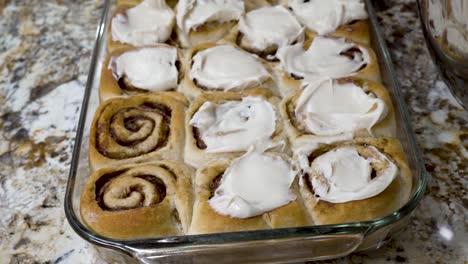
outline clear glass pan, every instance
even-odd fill
[[[86,227],[80,218],[79,203],[82,189],[89,175],[88,158],[88,143],[91,120],[98,105],[98,89],[101,67],[105,56],[107,28],[109,18],[116,1],[106,0],[101,21],[99,25],[78,127],[65,200],[65,212],[70,224],[77,234],[87,241],[95,245],[100,255],[109,262],[136,263],[211,263],[280,263],[327,259],[341,257],[357,250],[368,250],[380,247],[408,222],[411,213],[415,208],[423,195],[426,183],[426,174],[412,132],[411,124],[390,57],[379,27],[375,13],[370,0],[365,0],[371,28],[372,46],[378,57],[383,82],[386,86],[393,101],[397,123],[397,137],[402,143],[414,178],[413,191],[411,198],[406,205],[397,211],[383,218],[371,221],[342,224],[268,230],[173,237],[150,239],[120,241],[100,236]]]

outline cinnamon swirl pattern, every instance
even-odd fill
[[[406,159],[402,148],[398,140],[391,138],[378,138],[374,139],[362,139],[327,145],[309,152],[306,145],[301,151],[297,152],[297,157],[300,161],[304,174],[301,180],[301,192],[306,206],[315,224],[330,224],[370,220],[383,217],[397,210],[406,203],[411,193],[412,183],[412,175],[406,164]]]
[[[160,161],[158,162],[145,164],[102,169],[92,174],[84,188],[81,198],[81,215],[86,225],[100,235],[116,239],[131,239],[180,235],[186,233],[191,220],[192,210],[192,188],[190,179],[192,172],[190,168],[179,162],[169,161]]]
[[[166,93],[136,95],[126,98],[114,98],[103,103],[96,111],[91,128],[89,154],[90,165],[93,170],[106,166],[148,161],[158,159],[180,160],[182,156],[184,133],[183,127],[184,121],[185,99],[177,93]]]

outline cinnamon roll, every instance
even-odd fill
[[[172,161],[160,161],[144,164],[101,169],[92,174],[84,187],[81,198],[80,211],[85,224],[99,235],[115,239],[132,239],[182,235],[186,233],[191,220],[192,212],[192,189],[191,178],[194,171],[183,163]]]
[[[317,0],[306,1],[300,0],[290,0],[288,4],[289,8],[297,18],[307,29],[306,34],[314,35],[337,37],[342,37],[353,42],[370,45],[370,28],[367,20],[368,16],[363,0],[349,0],[345,1],[337,0],[329,0],[325,1]]]
[[[249,88],[260,86],[268,88],[277,93],[276,85],[270,73],[270,68],[267,63],[257,56],[244,51],[237,47],[230,45],[220,45],[211,43],[207,43],[192,48],[188,52],[184,64],[186,68],[183,80],[179,90],[191,99],[205,92],[224,91],[238,91]]]
[[[134,46],[138,47],[163,43],[170,41],[171,36],[175,22],[175,15],[173,10],[167,5],[165,0],[143,0],[139,1],[120,1],[112,17],[109,28],[108,41],[108,51],[110,52],[123,47]]]
[[[260,149],[269,149],[284,150],[287,143],[280,116],[277,107],[279,99],[273,96],[267,89],[256,88],[240,92],[210,93],[204,94],[196,98],[192,103],[186,115],[186,127],[185,162],[195,167],[201,166],[212,160],[222,158],[233,158],[241,156],[253,145]]]
[[[309,84],[289,98],[284,99],[281,105],[281,113],[284,120],[285,129],[294,148],[303,145],[303,141],[314,142],[315,146],[362,137],[371,137],[396,136],[396,128],[394,112],[391,100],[385,88],[380,83],[353,78],[344,78],[340,79],[330,79],[314,82]]]
[[[239,158],[232,160],[224,159],[216,160],[197,170],[195,178],[195,198],[192,222],[189,229],[189,234],[215,233],[301,226],[310,225],[310,220],[297,194],[296,172],[292,170],[286,158],[274,153],[263,153],[252,151]]]
[[[245,11],[244,1],[240,0],[206,0],[202,1],[196,0],[179,0],[176,9],[176,17],[177,25],[176,30],[179,43],[182,47],[186,48],[192,46],[210,42],[216,42],[225,36],[237,22]]]
[[[106,59],[103,66],[101,76],[99,92],[101,102],[114,97],[124,96],[139,93],[167,91],[176,90],[183,71],[180,71],[180,52],[177,48],[164,44],[149,46],[139,48],[127,47],[118,49],[110,53]]]
[[[374,81],[380,82],[380,75],[379,68],[375,53],[369,46],[349,42],[342,38],[334,38],[316,37],[308,41],[290,46],[283,47],[278,50],[277,55],[280,61],[280,67],[277,68],[277,73],[280,85],[291,89],[299,88],[301,84],[326,78],[339,78],[351,76]]]
[[[144,162],[159,159],[180,160],[182,156],[184,135],[184,112],[187,100],[181,94],[173,92],[156,93],[135,95],[125,98],[116,98],[107,100],[97,108],[91,127],[89,151],[90,167],[94,170],[102,167],[139,162]]]
[[[385,216],[397,210],[409,200],[412,187],[412,176],[407,164],[403,150],[398,140],[393,138],[367,138],[324,146],[311,152],[305,151],[298,154],[304,174],[301,180],[301,193],[309,213],[315,224],[320,225],[372,220]]]
[[[275,6],[266,6],[251,11],[242,16],[238,24],[229,35],[226,40],[237,45],[250,52],[254,53],[267,60],[274,60],[277,49],[303,40],[303,28],[289,10],[281,5]]]

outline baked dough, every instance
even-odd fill
[[[254,88],[238,92],[229,92],[207,93],[201,95],[194,100],[187,111],[185,123],[185,130],[186,136],[184,160],[188,164],[195,167],[199,167],[209,162],[209,161],[221,158],[227,158],[232,159],[242,155],[247,151],[235,152],[225,152],[209,153],[204,150],[206,146],[199,134],[198,129],[190,124],[190,121],[195,114],[205,102],[210,102],[219,104],[231,101],[241,101],[243,97],[251,96],[256,97],[260,97],[269,102],[275,110],[276,114],[276,129],[271,138],[273,145],[277,145],[272,149],[287,151],[287,146],[286,135],[284,131],[282,121],[277,107],[280,99],[272,95],[270,90],[259,88]]]
[[[98,170],[92,174],[84,187],[81,199],[80,210],[84,223],[99,235],[115,239],[135,239],[182,235],[186,233],[192,217],[192,189],[191,178],[194,171],[183,163],[172,161],[159,161],[140,165],[120,166]]]
[[[385,87],[381,84],[376,82],[355,78],[348,77],[334,80],[340,84],[352,83],[361,88],[368,94],[371,93],[382,100],[383,100],[387,109],[387,114],[382,120],[374,125],[371,129],[372,135],[365,128],[354,132],[354,137],[394,137],[396,134],[396,126],[394,110],[390,97]],[[280,106],[280,110],[288,137],[293,147],[297,147],[302,145],[304,141],[316,140],[321,138],[325,139],[327,136],[319,136],[312,133],[302,124],[295,118],[295,109],[299,98],[304,90],[299,90],[292,96],[283,100]],[[324,143],[330,143],[332,136],[329,136],[330,140],[324,140]]]
[[[135,95],[124,98],[116,98],[108,100],[99,106],[95,114],[91,127],[89,149],[89,160],[91,169],[95,170],[104,167],[161,159],[178,160],[182,159],[184,136],[184,111],[187,103],[184,96],[175,92],[161,92]]]
[[[360,139],[324,146],[306,155],[310,164],[319,156],[338,147],[352,146],[357,148],[360,156],[369,156],[371,151],[370,146],[375,147],[389,159],[395,163],[398,168],[398,173],[396,177],[384,191],[377,195],[366,199],[340,203],[332,203],[321,200],[315,196],[309,175],[310,171],[305,170],[301,180],[301,193],[305,204],[315,224],[320,225],[344,223],[362,221],[374,220],[385,216],[397,210],[405,204],[410,198],[412,187],[412,174],[407,164],[405,155],[399,140],[392,138],[369,138],[365,139]],[[372,166],[377,172],[384,168],[382,165]]]

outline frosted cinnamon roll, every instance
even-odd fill
[[[250,88],[260,86],[270,89],[276,93],[276,85],[272,78],[268,64],[256,55],[251,54],[231,45],[219,45],[210,43],[206,43],[195,47],[188,51],[184,64],[186,68],[183,81],[180,87],[180,91],[192,98],[206,92],[225,91],[239,91]]]
[[[387,91],[381,84],[360,79],[345,78],[341,79],[317,81],[309,84],[281,103],[281,113],[283,117],[286,131],[294,148],[303,145],[303,140],[310,144],[314,143],[317,147],[323,144],[328,144],[338,141],[348,140],[361,137],[388,136],[395,136],[396,130],[395,120],[393,107]]]
[[[175,91],[182,76],[180,64],[180,59],[181,55],[177,48],[164,44],[149,46],[139,48],[127,47],[118,49],[110,53],[105,61],[102,69],[99,92],[101,102],[114,97],[124,96],[139,93],[170,91]]]
[[[288,3],[289,8],[297,18],[307,29],[307,33],[313,35],[343,37],[351,41],[368,45],[370,44],[370,40],[369,25],[367,20],[368,16],[363,0],[349,0],[345,1],[339,0],[326,0],[328,1],[316,0],[307,1],[299,0],[289,0]]]
[[[143,0],[141,1],[122,1],[117,7],[112,17],[109,28],[108,41],[108,51],[111,52],[119,48],[129,46],[134,46],[138,47],[162,43],[166,43],[170,39],[173,29],[175,21],[175,15],[172,9],[167,5],[165,0]]]
[[[192,222],[189,229],[189,234],[197,234],[227,232],[289,227],[309,225],[310,221],[298,197],[296,176],[296,172],[291,167],[286,158],[274,153],[261,153],[252,151],[239,158],[232,160],[221,159],[209,163],[197,170],[195,178],[195,198]]]
[[[278,73],[281,86],[292,88],[298,88],[301,84],[326,78],[339,78],[351,76],[379,82],[380,78],[379,66],[374,52],[370,47],[362,44],[351,43],[342,38],[334,38],[316,37],[310,41],[280,48],[277,53],[280,63],[280,69]]]
[[[274,60],[277,49],[303,40],[303,28],[287,8],[280,6],[268,6],[259,8],[251,11],[242,16],[238,24],[226,39],[248,51],[256,54],[268,60]]]
[[[244,12],[245,12],[244,1],[240,0],[179,0],[176,8],[177,34],[180,45],[185,48],[203,43],[212,42],[216,42],[225,36],[237,22]]]
[[[132,239],[182,235],[186,233],[192,217],[192,189],[191,178],[194,171],[183,163],[172,161],[159,161],[157,162],[144,164],[101,169],[92,174],[85,185],[81,196],[80,211],[85,224],[99,235],[115,239]]]
[[[412,188],[412,176],[407,164],[403,150],[398,140],[393,138],[380,138],[374,139],[368,138],[324,146],[311,152],[301,152],[299,156],[304,174],[301,180],[301,193],[307,208],[315,224],[320,225],[372,220],[385,216],[397,210],[409,200]]]
[[[185,162],[195,167],[201,166],[212,160],[222,158],[233,158],[241,156],[253,145],[260,149],[272,149],[283,150],[287,144],[280,115],[276,108],[280,100],[265,89],[255,88],[236,93],[232,92],[203,94],[193,101],[186,115],[186,125]]]
[[[184,112],[187,100],[182,95],[175,92],[156,93],[135,95],[125,98],[118,98],[110,99],[101,104],[95,113],[91,126],[89,150],[90,169],[95,170],[103,167],[162,159],[178,160],[182,158],[184,134]]]

